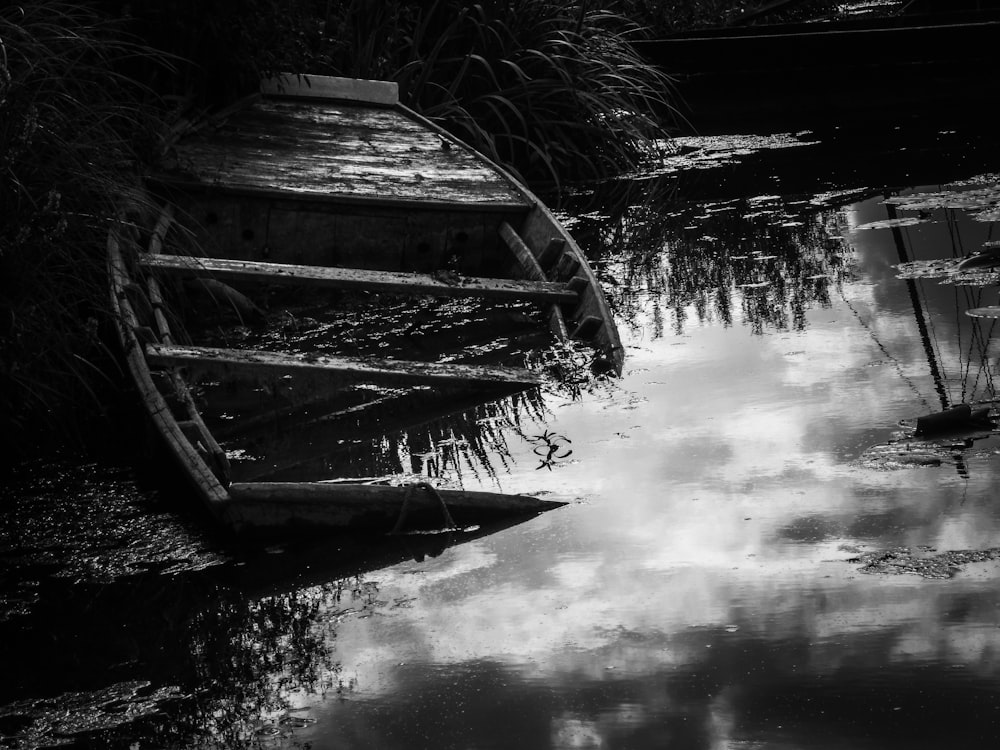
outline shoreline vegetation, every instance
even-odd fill
[[[475,3],[464,0],[243,0],[152,0],[139,4],[102,1],[39,0],[0,10],[0,402],[1,449],[13,460],[63,447],[79,453],[109,439],[115,400],[124,401],[105,281],[105,242],[122,196],[132,194],[136,177],[155,163],[163,135],[180,116],[217,109],[256,89],[260,77],[287,70],[398,81],[404,101],[535,185],[613,178],[656,156],[673,126],[671,78],[641,59],[630,43],[654,27],[670,30],[677,24],[707,23],[737,8],[763,7],[764,2],[721,3],[705,0],[676,3],[630,0],[615,3],[500,0]]]
[[[128,35],[123,24],[84,4],[42,1],[0,10],[0,319],[0,416],[5,454],[14,457],[57,445],[80,445],[117,377],[113,353],[107,344],[110,320],[104,269],[104,245],[119,197],[135,181],[135,164],[148,160],[159,121],[155,112],[153,92],[123,71],[128,61],[143,57],[162,65],[167,59]]]

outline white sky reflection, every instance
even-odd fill
[[[373,573],[383,605],[372,617],[342,620],[334,648],[345,675],[357,679],[356,692],[345,703],[324,707],[330,739],[374,722],[410,691],[447,694],[444,684],[460,677],[492,697],[501,716],[518,694],[542,706],[590,685],[597,692],[580,708],[551,708],[542,747],[612,747],[614,737],[642,726],[669,726],[678,738],[682,719],[697,724],[700,747],[802,747],[795,737],[823,736],[821,710],[794,730],[749,708],[759,690],[817,690],[816,701],[832,712],[822,680],[885,680],[889,692],[913,681],[906,670],[927,664],[955,665],[936,677],[937,686],[1000,676],[1000,599],[996,597],[997,566],[986,562],[950,580],[864,575],[847,559],[866,551],[923,544],[941,551],[1000,546],[1000,506],[992,501],[997,457],[968,450],[964,478],[953,461],[894,470],[862,465],[857,460],[869,446],[890,441],[900,421],[940,407],[902,281],[881,275],[846,281],[830,293],[830,305],[809,308],[804,330],[752,333],[747,326],[687,323],[683,336],[621,326],[629,348],[625,375],[618,387],[570,402],[550,401],[551,418],[536,431],[551,430],[572,439],[573,456],[550,470],[540,469],[531,444],[511,436],[514,468],[499,478],[504,492],[547,492],[572,504],[521,526],[447,551],[441,557]],[[864,251],[875,269],[893,264],[892,246]],[[879,213],[867,205],[846,221],[854,225]],[[720,687],[698,701],[691,697],[705,681]],[[452,705],[427,698],[439,712]],[[890,300],[884,286],[899,285]]]

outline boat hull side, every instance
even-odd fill
[[[174,417],[164,397],[155,384],[135,332],[139,322],[128,295],[129,277],[116,231],[112,229],[109,235],[107,250],[112,302],[127,365],[144,407],[156,432],[168,449],[171,456],[187,477],[202,503],[216,519],[225,522],[230,498],[228,492],[188,439]]]
[[[449,519],[461,526],[535,514],[562,506],[566,503],[522,495],[475,491],[437,489],[429,490],[426,485],[403,487],[342,483],[308,482],[262,482],[258,483],[235,483],[228,488],[231,496],[227,511],[231,525],[238,534],[245,537],[260,537],[317,534],[346,529],[380,533],[447,528]]]
[[[603,352],[617,374],[621,374],[624,363],[624,350],[614,318],[599,281],[590,264],[572,236],[542,203],[538,202],[526,217],[520,233],[525,242],[536,258],[540,258],[544,249],[552,239],[557,238],[564,240],[563,253],[575,258],[578,262],[570,277],[552,279],[568,283],[572,277],[584,281],[580,286],[579,301],[572,310],[567,310],[567,327],[571,335],[574,329],[590,317],[603,321],[588,343]]]
[[[500,277],[506,250],[501,248],[496,228],[501,221],[520,222],[526,212],[523,207],[503,206],[488,210],[459,209],[435,206],[400,208],[390,205],[300,201],[257,195],[199,191],[171,191],[171,198],[181,207],[180,218],[207,256],[238,260],[422,273],[448,269],[467,275]]]

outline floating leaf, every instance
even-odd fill
[[[885,200],[886,204],[898,206],[901,211],[931,211],[939,209],[968,210],[979,210],[996,215],[1000,201],[1000,184],[994,180],[987,184],[970,185],[966,184],[956,184],[952,189],[892,197]],[[987,218],[979,219],[975,216],[978,220],[991,221],[997,219]]]
[[[1000,266],[1000,248],[988,248],[980,252],[969,256],[963,259],[957,266],[958,270],[965,270],[975,268],[982,268]]]
[[[987,306],[985,307],[974,308],[966,311],[967,316],[978,318],[991,318],[993,319],[1000,318],[1000,306]]]
[[[1000,207],[993,207],[992,209],[975,213],[971,217],[976,221],[987,222],[1000,221]]]
[[[879,229],[910,226],[927,222],[927,219],[916,217],[900,217],[900,218],[880,220],[866,223],[855,227],[856,230]]]

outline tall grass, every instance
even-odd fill
[[[261,78],[280,71],[315,72],[323,65],[322,49],[329,41],[323,37],[322,14],[326,11],[327,0],[144,0],[130,6],[129,28],[147,44],[172,56],[176,63],[169,71],[159,66],[143,66],[134,74],[163,94],[181,97],[201,107],[225,105],[257,90]]]
[[[514,0],[474,3],[463,0],[439,0],[429,3],[349,1],[331,4],[325,27],[335,46],[329,58],[337,74],[397,80],[405,103],[439,122],[475,147],[529,179],[554,181],[608,178],[634,169],[639,163],[657,155],[657,145],[668,135],[661,116],[670,112],[671,79],[638,56],[631,42],[642,30],[622,14],[604,9],[596,2],[567,3],[550,0]]]
[[[30,436],[68,437],[97,410],[100,377],[110,361],[99,333],[109,321],[104,268],[106,235],[120,196],[133,186],[137,158],[148,145],[140,140],[155,131],[142,106],[146,92],[121,73],[119,68],[139,57],[156,57],[147,49],[123,40],[118,25],[81,4],[56,0],[37,0],[29,4],[0,8],[0,302],[0,448],[17,452],[30,442]]]

